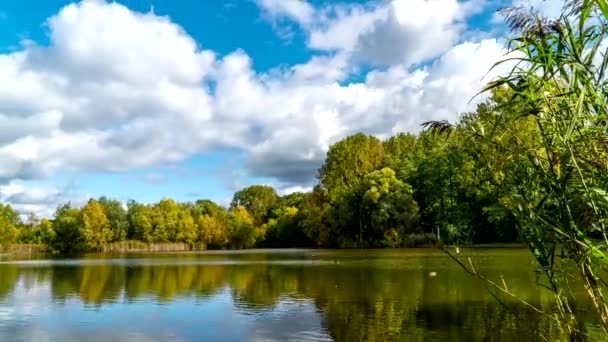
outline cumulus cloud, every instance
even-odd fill
[[[4,194],[0,199],[19,205],[37,205],[46,197],[51,204],[66,197],[50,190],[44,196],[16,180],[41,179],[60,172],[89,170],[115,172],[179,161],[193,154],[219,147],[229,147],[245,152],[248,175],[274,178],[282,189],[307,189],[331,144],[348,135],[361,131],[383,137],[399,131],[417,131],[421,122],[432,119],[454,119],[459,112],[471,109],[474,103],[466,103],[479,89],[491,64],[504,53],[503,44],[493,39],[457,42],[465,18],[473,12],[471,3],[452,0],[406,1],[398,0],[367,5],[333,5],[329,8],[315,8],[303,1],[257,1],[270,15],[290,18],[306,28],[310,48],[319,51],[306,63],[257,72],[250,57],[240,49],[221,57],[201,46],[178,25],[168,18],[149,13],[136,13],[119,4],[91,0],[66,6],[48,20],[50,43],[46,47],[30,42],[16,52],[0,54],[0,172],[0,186],[20,184],[22,193]],[[348,81],[358,69],[358,60],[385,66],[360,75],[361,81]],[[412,65],[428,59],[434,62],[417,68]]]
[[[313,18],[314,12],[314,8],[305,0],[257,0],[257,3],[270,17],[275,18],[287,17],[305,26],[310,24]]]
[[[81,206],[88,200],[88,196],[74,194],[69,187],[60,188],[35,186],[28,185],[21,181],[14,180],[4,185],[0,185],[0,201],[11,204],[12,208],[22,214],[24,217],[30,213],[34,213],[40,217],[49,218],[52,216],[58,206],[70,201],[72,205]]]
[[[273,13],[273,18],[279,16],[289,17],[301,25],[308,36],[308,47],[323,51],[339,51],[350,55],[354,62],[385,66],[404,63],[409,65],[426,61],[439,55],[455,44],[465,31],[467,18],[483,10],[485,4],[484,0],[459,1],[455,0],[394,0],[377,3],[357,4],[334,3],[314,10],[314,14],[310,14],[311,8],[297,12],[307,13],[305,21],[292,14],[297,11],[283,8],[292,1],[279,2],[285,5],[279,6],[275,0],[258,1],[259,6],[267,12]],[[293,1],[303,6],[304,1]]]
[[[469,102],[485,83],[497,75],[506,72],[510,66],[506,64],[488,73],[495,61],[504,58],[503,44],[494,39],[487,39],[482,41],[462,43],[451,48],[429,66],[410,71],[406,66],[399,64],[385,70],[375,70],[368,73],[365,82],[343,85],[334,81],[319,82],[312,85],[305,82],[277,81],[270,86],[255,78],[251,78],[240,87],[255,89],[264,100],[262,108],[256,109],[254,104],[247,105],[249,118],[259,117],[259,133],[256,143],[249,148],[248,167],[254,174],[276,178],[291,185],[310,185],[330,145],[343,137],[361,131],[381,137],[403,131],[417,131],[423,121],[445,119],[454,120],[460,112],[471,110],[484,97],[479,97]]]

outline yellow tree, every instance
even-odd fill
[[[199,231],[199,240],[204,243],[208,246],[224,247],[228,242],[228,234],[226,226],[224,222],[221,218],[215,216],[207,215],[201,215],[197,223]]]
[[[182,242],[192,245],[195,243],[198,237],[197,226],[192,215],[191,216],[190,207],[186,205],[180,205],[179,208],[177,233],[176,240]]]
[[[113,234],[109,220],[104,212],[103,206],[98,202],[94,200],[90,200],[82,210],[82,221],[85,240],[88,247],[92,249],[98,249],[106,245],[112,238]]]
[[[258,238],[258,233],[255,226],[254,218],[243,206],[238,206],[231,209],[228,216],[228,220],[231,243],[232,243],[233,247],[240,248],[249,248],[253,246]]]

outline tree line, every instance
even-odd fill
[[[521,240],[527,244],[538,265],[541,284],[555,295],[556,311],[548,313],[562,324],[575,341],[586,336],[580,327],[571,286],[573,279],[582,283],[604,330],[608,332],[607,268],[608,228],[608,103],[605,95],[608,88],[606,42],[608,38],[608,0],[568,0],[558,18],[543,18],[538,12],[518,6],[502,10],[510,29],[509,54],[502,63],[511,62],[514,66],[509,73],[492,81],[482,91],[491,96],[470,113],[463,113],[456,122],[428,122],[420,134],[399,134],[382,141],[364,134],[353,135],[331,146],[317,175],[318,183],[310,193],[280,197],[268,186],[255,186],[239,191],[228,210],[219,209],[222,215],[197,214],[197,204],[179,204],[167,199],[155,205],[131,204],[126,213],[126,235],[119,234],[111,214],[100,201],[91,201],[83,209],[61,206],[52,221],[22,224],[18,215],[7,206],[0,207],[0,242],[7,244],[29,236],[28,230],[41,232],[50,246],[74,245],[80,248],[97,248],[113,239],[130,238],[146,241],[197,241],[222,247],[280,246],[369,247],[416,245],[435,242],[488,242]],[[489,283],[505,293],[508,287]],[[478,276],[472,266],[468,271]]]
[[[0,205],[0,242],[4,245],[15,243],[45,244],[55,251],[72,252],[102,249],[112,243],[134,240],[149,244],[175,242],[202,248],[301,247],[391,247],[427,245],[437,243],[471,242],[483,243],[516,241],[518,236],[513,217],[496,211],[501,205],[500,189],[508,184],[499,180],[501,171],[495,168],[491,158],[500,159],[500,155],[486,153],[487,146],[471,144],[467,137],[468,125],[493,119],[496,111],[508,98],[506,89],[497,92],[473,113],[463,115],[458,125],[448,137],[426,130],[418,134],[398,134],[383,140],[361,133],[350,136],[332,145],[317,175],[318,183],[311,192],[279,196],[271,186],[254,184],[235,193],[228,209],[209,200],[179,203],[171,199],[163,199],[153,205],[130,201],[126,203],[104,197],[89,200],[81,209],[68,203],[58,207],[52,219],[38,219],[32,213],[23,223],[19,214],[8,205]]]

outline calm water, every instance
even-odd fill
[[[545,318],[505,298],[505,305],[500,305],[479,281],[465,274],[454,262],[437,250],[416,249],[412,250],[377,250],[357,251],[299,250],[162,254],[97,255],[78,259],[51,259],[3,260],[0,264],[0,341],[301,341],[383,341],[387,340],[426,341],[491,341],[534,340],[557,335],[557,329]],[[534,266],[526,250],[508,249],[473,249],[462,253],[472,257],[478,270],[497,281],[503,276],[510,289],[535,305],[550,309],[550,294],[535,285]],[[587,328],[593,331],[594,325],[589,323]]]

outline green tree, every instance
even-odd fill
[[[273,210],[271,216],[266,225],[265,232],[264,246],[269,247],[304,247],[312,245],[312,243],[303,230],[303,216],[298,208],[291,206],[284,206]]]
[[[160,242],[177,241],[177,237],[179,228],[179,221],[180,209],[178,204],[173,199],[163,199],[152,208],[153,239],[156,242]]]
[[[384,154],[382,143],[376,138],[359,133],[338,142],[330,147],[324,163],[318,172],[317,178],[319,179],[320,184],[327,192],[328,199],[332,202],[336,201],[343,197],[359,191],[359,185],[365,175],[381,167],[383,162]]]
[[[112,241],[122,241],[126,239],[128,234],[129,225],[129,221],[127,216],[127,212],[120,201],[112,199],[109,199],[105,197],[101,197],[98,201],[103,208],[104,212],[110,223],[111,228],[113,233]]]
[[[27,223],[23,225],[18,238],[18,243],[37,244],[49,244],[53,237],[54,233],[51,220],[44,219],[40,220],[33,212],[28,215]]]
[[[69,253],[79,252],[85,250],[87,246],[84,233],[82,227],[81,213],[79,209],[71,207],[71,203],[68,203],[58,207],[55,213],[55,218],[53,222],[54,236],[50,244],[51,248],[60,252]]]
[[[608,186],[608,144],[605,115],[607,106],[605,92],[608,87],[607,68],[608,56],[605,52],[605,44],[608,34],[608,2],[604,0],[566,2],[561,16],[552,21],[520,6],[503,10],[514,36],[508,61],[515,65],[509,74],[488,84],[485,91],[506,88],[513,94],[507,103],[511,109],[511,115],[496,110],[497,123],[505,129],[497,133],[488,123],[474,118],[466,125],[469,138],[492,147],[502,158],[496,165],[495,180],[508,186],[497,187],[500,205],[516,222],[520,236],[528,245],[542,271],[543,280],[555,296],[557,312],[547,312],[565,325],[571,340],[581,340],[585,338],[578,319],[571,284],[581,282],[604,330],[608,332],[608,301],[605,297],[607,287],[605,279],[608,211],[608,196],[605,190]],[[450,129],[448,124],[434,123],[431,128],[445,131]],[[496,205],[489,211],[500,219],[506,215],[496,215]],[[524,122],[532,129],[520,130]]]
[[[361,203],[362,191],[361,183],[365,175],[381,167],[384,159],[384,153],[382,143],[374,137],[359,133],[338,142],[330,147],[324,163],[318,172],[317,178],[324,193],[323,196],[331,206],[330,210],[324,209],[325,213],[334,216],[332,232],[325,236],[334,236],[338,240],[332,242],[340,246],[350,246],[354,245],[363,246],[362,235],[364,227],[362,201]]]
[[[246,209],[253,217],[256,225],[261,225],[266,219],[270,210],[274,207],[278,200],[278,196],[272,187],[264,185],[254,185],[243,189],[235,193],[230,208],[234,209],[240,206]]]
[[[326,192],[319,186],[315,186],[312,193],[305,199],[301,211],[303,216],[302,225],[303,230],[308,238],[316,243],[316,245],[326,247],[335,246],[338,239],[339,232],[337,228],[338,225],[335,220],[336,215],[333,214],[334,209],[329,203],[325,194]]]
[[[400,243],[403,236],[408,233],[413,233],[418,216],[418,206],[412,195],[412,188],[407,184],[397,179],[395,171],[389,168],[385,168],[371,172],[364,178],[364,186],[365,192],[363,198],[363,202],[369,218],[369,235],[368,239],[375,246],[383,245],[396,246]]]
[[[225,208],[210,200],[203,199],[201,200],[197,200],[192,207],[193,218],[196,220],[202,215],[207,215],[212,217],[216,217],[224,219],[226,215],[226,210]]]
[[[152,208],[143,204],[138,203],[134,201],[129,201],[127,205],[128,209],[127,217],[129,222],[129,237],[133,239],[143,241],[147,243],[151,243],[154,242],[152,216]]]
[[[295,192],[280,197],[277,204],[277,207],[292,207],[300,209],[302,208],[305,202],[310,195],[310,193]]]
[[[19,214],[13,210],[11,206],[0,203],[0,247],[6,248],[16,241],[19,232],[18,228],[20,224]]]

